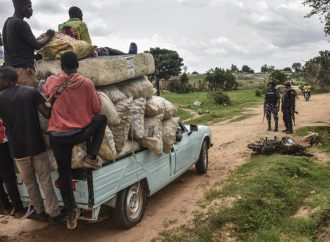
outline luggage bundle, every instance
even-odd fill
[[[60,58],[65,52],[72,51],[77,54],[79,60],[80,59],[84,58],[90,55],[93,51],[93,46],[85,41],[79,40],[74,39],[67,35],[60,33],[57,32],[50,42],[47,43],[40,51],[40,53],[43,57],[43,59],[48,60],[60,59]]]
[[[80,60],[80,66],[78,72],[93,81],[96,88],[102,104],[102,109],[101,113],[108,117],[107,127],[102,146],[99,152],[99,157],[103,160],[110,161],[114,161],[124,156],[134,153],[142,148],[146,148],[158,155],[165,153],[169,153],[173,145],[176,141],[176,134],[179,118],[175,117],[177,109],[173,104],[161,97],[154,96],[155,90],[146,75],[154,73],[155,67],[154,61],[151,54],[145,53],[131,56],[125,56],[99,57]],[[36,64],[37,75],[39,79],[46,79],[49,75],[60,73],[60,62],[55,60],[51,61],[41,60]],[[73,157],[72,168],[81,167],[81,159],[86,153],[86,149],[83,144],[75,146],[73,153]],[[53,164],[52,166],[55,170],[54,160],[52,152],[48,152]],[[41,118],[42,128],[46,127],[45,120]]]

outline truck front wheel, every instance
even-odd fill
[[[204,140],[202,144],[202,146],[199,158],[197,162],[195,164],[196,172],[199,174],[205,174],[207,172],[208,166],[208,145],[206,140]]]
[[[114,218],[117,225],[121,228],[125,229],[129,229],[133,227],[141,221],[143,217],[145,209],[146,201],[146,191],[142,183],[138,182],[119,192],[116,203],[114,214]]]

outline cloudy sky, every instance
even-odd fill
[[[88,26],[93,44],[100,46],[107,46],[128,52],[129,43],[133,41],[137,43],[140,52],[156,47],[165,48],[178,51],[179,55],[184,59],[184,63],[188,68],[188,72],[196,71],[203,72],[215,67],[230,68],[231,64],[236,64],[240,69],[245,63],[258,72],[263,64],[274,65],[278,68],[291,66],[293,62],[303,62],[317,55],[320,50],[328,49],[329,37],[324,36],[323,27],[317,17],[309,19],[303,17],[309,10],[302,5],[303,0],[171,0],[64,0],[48,1],[44,0],[32,0],[34,14],[28,21],[36,36],[50,28],[56,30],[58,24],[67,20],[68,16],[67,11],[70,6],[78,6],[83,10],[84,20]],[[14,13],[11,0],[0,0],[0,25],[2,26],[6,18]]]

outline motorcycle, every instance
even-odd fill
[[[305,101],[309,101],[310,97],[310,91],[304,91],[304,97]]]

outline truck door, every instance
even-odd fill
[[[188,131],[180,122],[178,129],[179,133],[181,130],[182,134],[182,140],[178,142],[173,146],[175,154],[175,160],[176,158],[175,165],[175,173],[191,165],[193,161],[193,156],[194,152],[192,150],[193,147],[191,145],[190,136],[188,136]]]

